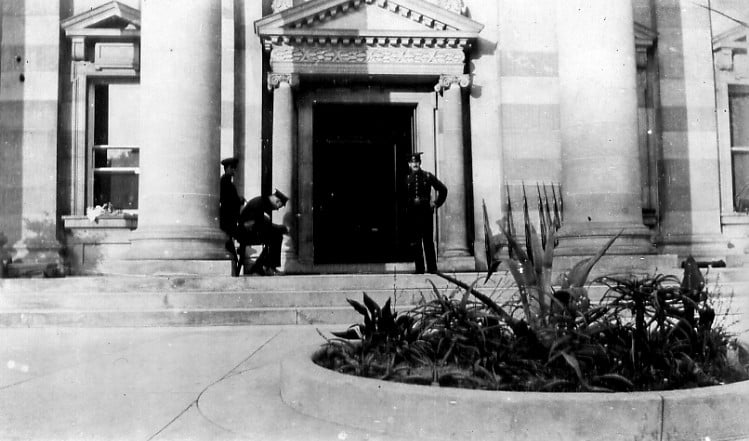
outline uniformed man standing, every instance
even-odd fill
[[[234,184],[233,179],[236,174],[239,159],[235,157],[222,159],[221,163],[224,168],[224,173],[220,179],[220,197],[219,220],[220,227],[229,237],[225,245],[232,258],[232,275],[237,277],[243,256],[241,241],[241,233],[238,227],[238,222],[241,208],[245,201],[244,198],[240,197]],[[234,239],[240,240],[240,246],[239,257],[237,251],[234,246]]]
[[[409,163],[409,174],[407,180],[407,215],[412,243],[412,250],[417,275],[425,272],[424,257],[426,257],[426,270],[430,273],[437,272],[436,256],[433,238],[433,215],[435,208],[439,207],[445,202],[448,192],[447,187],[432,174],[421,169],[421,152],[410,155]],[[431,198],[432,188],[438,193],[435,201]]]

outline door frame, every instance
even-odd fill
[[[389,263],[409,261],[411,254],[404,217],[406,208],[405,186],[408,167],[406,160],[414,150],[415,106],[407,104],[337,103],[316,103],[313,112],[314,125],[313,148],[313,214],[315,263]],[[336,203],[330,200],[330,194],[337,194]]]
[[[314,265],[314,246],[313,197],[314,193],[313,170],[313,113],[315,104],[406,104],[415,106],[414,115],[413,145],[415,150],[423,152],[423,168],[435,173],[436,157],[436,129],[435,114],[437,99],[435,91],[412,91],[390,90],[385,87],[375,89],[364,86],[353,86],[344,88],[318,88],[314,90],[301,90],[298,101],[298,161],[297,165],[299,202],[298,237],[298,258],[301,265],[317,272],[345,270],[347,266],[365,271],[370,268],[363,268],[361,264],[356,265],[334,264]],[[373,271],[391,270],[395,264],[375,264],[371,265]]]

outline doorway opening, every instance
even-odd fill
[[[313,232],[314,260],[316,264],[367,263],[403,262],[409,260],[408,240],[405,225],[406,180],[408,172],[407,158],[413,152],[415,106],[398,104],[316,104],[313,109]]]

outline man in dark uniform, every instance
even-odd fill
[[[412,250],[417,274],[423,274],[425,270],[424,263],[424,255],[426,258],[426,270],[430,273],[437,272],[436,256],[433,238],[433,211],[445,202],[448,190],[445,185],[432,174],[421,169],[421,152],[410,155],[409,163],[410,170],[407,180],[407,215],[412,243]],[[433,188],[437,193],[437,199],[432,201],[431,194]]]
[[[272,194],[265,196],[259,196],[250,200],[241,211],[239,218],[239,226],[246,238],[252,243],[263,243],[263,250],[251,269],[250,273],[265,275],[276,275],[281,273],[277,269],[281,263],[280,255],[283,235],[288,233],[288,227],[272,223],[270,215],[271,211],[277,210],[286,205],[288,197],[277,189]]]
[[[238,223],[240,210],[245,200],[239,196],[233,181],[238,165],[239,159],[235,157],[222,159],[221,163],[224,168],[224,173],[220,179],[220,202],[219,219],[220,227],[229,237],[225,245],[232,257],[232,276],[238,276],[243,254],[243,248],[241,238],[241,233],[238,228]],[[234,246],[234,238],[240,242],[240,251],[238,258],[237,251]]]

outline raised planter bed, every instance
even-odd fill
[[[315,350],[311,350],[283,360],[281,368],[281,394],[284,402],[299,412],[319,419],[360,429],[376,434],[432,440],[589,440],[740,440],[749,438],[749,381],[720,386],[676,391],[621,393],[540,393],[487,391],[408,385],[340,374],[317,365],[312,361]]]

